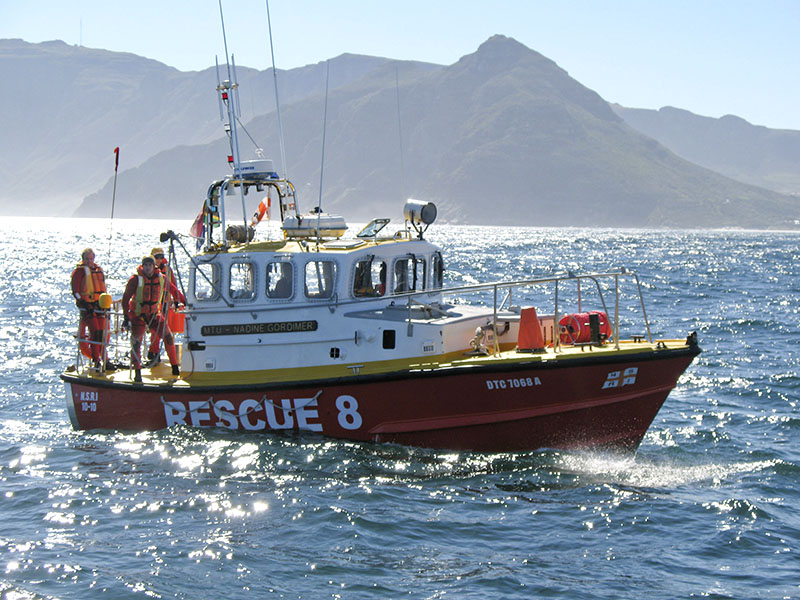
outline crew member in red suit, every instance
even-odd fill
[[[163,249],[159,247],[155,247],[150,251],[155,260],[156,267],[166,278],[169,294],[164,294],[164,303],[162,307],[162,315],[164,315],[166,323],[169,323],[169,316],[173,309],[172,302],[169,301],[170,296],[175,303],[185,304],[185,298],[177,287],[174,273],[169,265]],[[147,357],[149,366],[154,366],[160,362],[160,344],[162,336],[160,330],[151,332],[150,340],[150,344]],[[141,272],[141,265],[138,270]]]
[[[95,254],[91,248],[85,248],[81,255],[81,262],[76,265],[71,277],[71,290],[80,311],[80,332],[88,331],[89,352],[95,366],[99,368],[103,359],[103,336],[106,324],[105,313],[100,309],[98,301],[101,294],[106,292],[105,278],[102,268],[94,262]]]
[[[167,282],[165,277],[156,267],[154,258],[149,255],[142,258],[141,269],[128,280],[122,300],[122,305],[125,312],[123,327],[131,329],[131,360],[135,372],[134,381],[141,382],[141,344],[145,331],[149,329],[151,333],[158,331],[162,334],[165,348],[172,367],[172,374],[178,376],[180,372],[172,333],[168,327],[162,312],[162,304],[168,289],[171,295],[180,294],[174,284]]]

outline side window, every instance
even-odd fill
[[[218,265],[205,263],[197,266],[194,273],[194,296],[197,301],[210,301],[218,299],[217,291],[219,284],[219,269]]]
[[[424,257],[419,257],[414,260],[415,266],[415,280],[414,289],[418,291],[425,290],[427,281],[427,265]]]
[[[379,297],[384,295],[386,290],[386,263],[382,260],[377,260],[373,258],[369,258],[358,261],[355,268],[353,283],[353,295],[356,297]]]
[[[441,253],[437,252],[432,256],[432,287],[436,289],[441,289],[443,285],[444,265]]]
[[[311,261],[305,265],[305,294],[307,298],[328,298],[332,297],[335,283],[336,265],[333,261]]]
[[[255,276],[253,264],[248,262],[240,262],[231,264],[230,273],[230,285],[229,294],[231,299],[236,300],[251,300],[255,298]]]
[[[412,271],[413,265],[410,258],[403,258],[396,261],[394,265],[394,284],[393,293],[404,293],[410,291],[413,280],[413,275]]]
[[[394,293],[401,293],[425,290],[426,265],[424,258],[409,256],[409,257],[398,259],[394,265]]]
[[[267,265],[266,286],[266,293],[269,298],[280,299],[287,299],[292,297],[293,285],[293,273],[292,264],[288,262],[272,262]]]

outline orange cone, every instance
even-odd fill
[[[522,309],[520,319],[518,342],[518,351],[535,351],[544,349],[545,345],[539,320],[534,306]]]

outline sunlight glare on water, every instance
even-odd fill
[[[798,401],[800,397],[800,237],[797,233],[729,231],[701,232],[433,226],[426,237],[444,247],[449,285],[626,268],[639,272],[654,336],[682,337],[696,329],[704,351],[677,384],[635,456],[545,450],[518,454],[486,454],[331,441],[309,434],[260,435],[184,428],[142,433],[72,431],[58,374],[75,359],[76,312],[68,291],[69,275],[83,247],[92,246],[117,298],[140,256],[159,244],[158,233],[167,229],[186,232],[189,222],[116,221],[111,244],[107,220],[7,219],[0,226],[6,241],[0,252],[8,271],[0,291],[0,437],[0,471],[3,530],[0,534],[0,598],[214,598],[250,595],[280,598],[785,598],[800,597],[800,517],[796,504],[800,470]],[[634,322],[634,311],[620,315],[623,322]]]

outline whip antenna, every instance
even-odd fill
[[[227,40],[224,22],[222,0],[219,0],[219,6],[224,45],[226,56],[226,62],[228,79],[219,84],[217,88],[221,95],[223,103],[227,110],[228,122],[226,128],[230,136],[231,154],[228,161],[232,163],[234,180],[228,180],[224,187],[225,194],[231,185],[239,187],[242,206],[242,217],[244,225],[244,231],[247,232],[247,222],[244,193],[244,184],[240,180],[237,184],[235,178],[241,178],[240,156],[237,123],[237,115],[240,114],[238,91],[238,83],[236,79],[235,60],[233,56],[228,54]]]
[[[401,184],[402,199],[403,203],[407,199],[405,185],[405,180],[404,157],[402,138],[402,126],[401,122],[400,99],[398,68],[396,65],[395,69],[396,83],[396,97],[397,111],[398,129],[399,151],[400,156]]]
[[[325,151],[328,98],[330,61],[326,61],[326,82],[324,108],[323,127],[321,164],[319,194],[317,210],[318,217],[317,222],[317,249],[319,245],[320,233],[321,208],[322,198]]]
[[[279,133],[279,140],[283,173],[283,180],[287,179],[287,168],[285,151],[284,136],[282,125],[278,88],[274,54],[273,40],[269,7],[269,0],[265,0],[268,23],[269,36],[272,65],[276,103],[276,110]]]
[[[222,0],[219,0],[219,4],[221,23],[223,37],[223,41],[227,66],[228,80],[231,80],[231,73],[227,43],[222,4]]]

